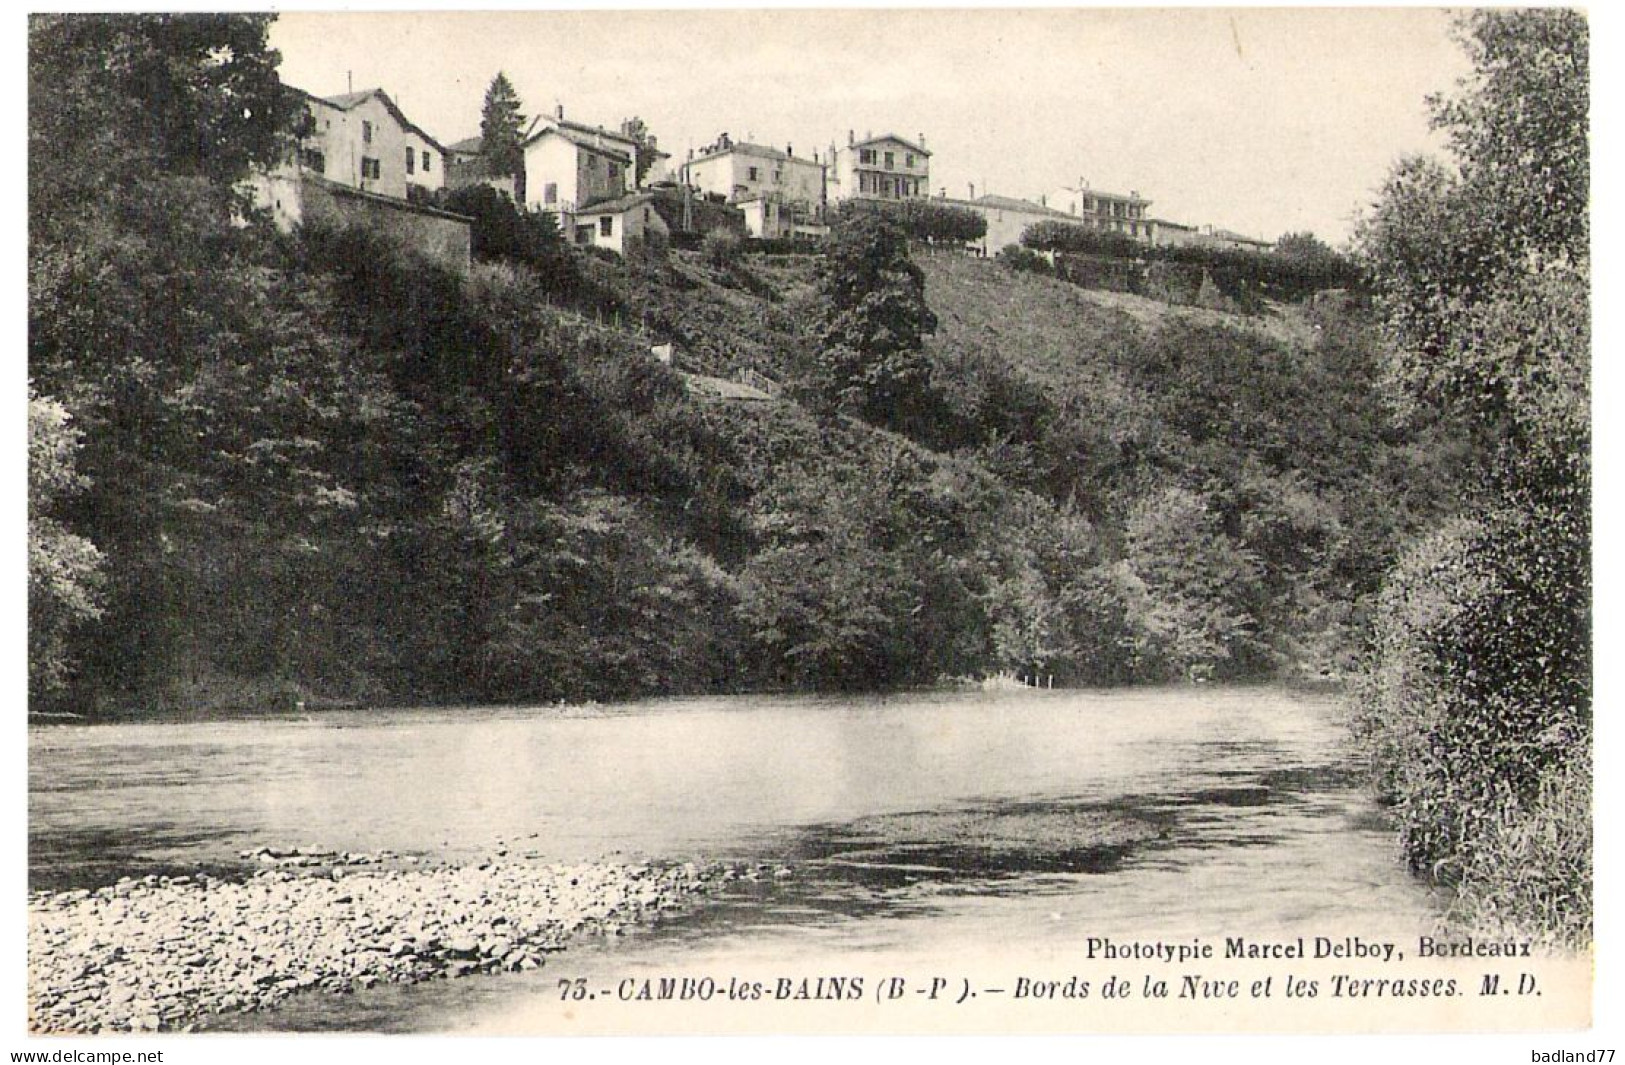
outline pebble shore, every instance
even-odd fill
[[[579,933],[616,934],[632,924],[645,923],[737,875],[732,868],[591,863],[560,865],[499,856],[466,865],[417,868],[392,855],[340,855],[263,849],[245,855],[271,867],[238,881],[196,876],[127,878],[100,890],[33,894],[29,901],[29,1028],[33,1032],[70,1034],[188,1030],[204,1015],[265,1009],[296,993],[319,990],[331,992],[479,973],[533,969]]]

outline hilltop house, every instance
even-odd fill
[[[930,186],[929,165],[931,153],[925,148],[923,134],[917,143],[889,134],[857,141],[853,131],[849,131],[847,145],[837,150],[832,145],[829,154],[828,200],[834,202],[856,199],[881,199],[894,200],[923,198],[929,195]]]
[[[380,87],[326,98],[302,92],[306,112],[298,132],[299,164],[307,171],[343,185],[384,196],[406,199],[414,186],[428,192],[444,187],[446,148],[407,118],[394,101]]]
[[[969,245],[984,255],[995,254],[1008,245],[1021,243],[1021,239],[1027,228],[1037,223],[1049,221],[1077,223],[1076,219],[1066,213],[1041,204],[1014,198],[989,194],[970,201],[940,201],[973,210],[984,218],[987,228],[984,238]]]
[[[1149,220],[1151,231],[1151,244],[1156,247],[1175,247],[1186,246],[1200,242],[1200,230],[1197,226],[1154,218]]]
[[[565,120],[562,104],[554,115],[539,117],[527,132],[523,145],[525,174],[524,187],[526,206],[567,216],[593,204],[622,197],[636,187],[635,162],[637,142],[625,134]]]
[[[505,194],[517,204],[523,201],[519,183],[515,175],[494,175],[489,173],[483,154],[483,136],[476,135],[447,145],[447,161],[445,183],[446,189],[457,189],[478,184],[487,185]]]
[[[689,157],[679,172],[682,183],[698,191],[742,207],[752,236],[774,238],[820,228],[825,202],[825,166],[814,156],[810,159],[795,156],[792,145],[783,150],[758,144],[732,141],[726,132],[717,141]]]
[[[601,247],[625,256],[633,239],[642,239],[651,234],[669,238],[670,229],[655,204],[655,195],[642,191],[577,209],[572,216],[572,228],[566,233],[577,245]]]
[[[304,108],[282,162],[273,169],[253,175],[248,182],[255,206],[267,211],[278,228],[288,231],[308,221],[363,227],[459,270],[469,266],[471,245],[469,219],[420,203],[444,186],[447,150],[434,138],[410,121],[383,89],[374,89],[325,98],[301,92]]]
[[[1063,187],[1046,195],[1043,203],[1065,212],[1077,221],[1103,231],[1113,231],[1147,243],[1152,243],[1153,233],[1151,222],[1145,215],[1151,201],[1141,198],[1137,191],[1127,195],[1091,189],[1081,177],[1075,187]]]
[[[1193,242],[1222,249],[1261,252],[1271,251],[1274,246],[1273,242],[1247,236],[1227,229],[1204,225]]]

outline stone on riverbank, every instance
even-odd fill
[[[126,879],[96,892],[37,893],[29,900],[29,1027],[40,1034],[175,1030],[208,1013],[266,1008],[297,992],[315,989],[337,990],[482,972],[533,969],[575,934],[618,931],[626,923],[646,921],[723,881],[719,869],[630,867],[602,863],[561,865],[485,860],[476,866],[400,869],[369,863],[335,881],[323,869],[301,875],[284,868],[264,870],[241,882],[195,877]],[[327,854],[271,852],[288,865],[326,864]]]

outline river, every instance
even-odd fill
[[[1438,903],[1397,862],[1391,831],[1358,780],[1336,699],[1264,687],[658,700],[595,708],[364,710],[243,721],[36,727],[30,730],[30,886],[39,890],[95,886],[124,875],[189,870],[241,871],[240,851],[265,844],[471,858],[504,841],[553,859],[636,858],[763,863],[764,875],[655,930],[578,945],[539,973],[483,977],[340,996],[304,996],[268,1014],[213,1022],[239,1028],[524,1031],[556,1007],[560,974],[600,983],[627,971],[731,971],[773,965],[802,972],[863,958],[898,964],[992,955],[1066,960],[1090,937],[1177,939],[1312,935],[1335,931],[1412,940],[1435,925]]]

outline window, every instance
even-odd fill
[[[587,170],[597,170],[599,161],[598,157],[593,155],[589,155],[586,157],[587,161]]]
[[[313,149],[307,149],[301,152],[301,162],[304,167],[318,174],[325,174],[325,156],[321,151]]]
[[[915,157],[911,152],[905,155],[906,167],[912,170],[915,166]]]
[[[414,148],[408,147],[405,150],[405,172],[410,175],[415,173],[415,164],[416,154]]]
[[[599,235],[605,238],[609,238],[614,235],[613,220],[613,216],[605,216],[600,219]]]
[[[362,126],[363,138],[363,142],[368,144],[372,143],[373,137],[373,124],[369,121],[363,121]]]
[[[894,152],[886,152],[884,155],[884,165],[886,169],[890,170],[894,168]]]
[[[558,187],[557,183],[547,183],[544,187],[544,203],[550,205],[558,203]]]
[[[861,149],[859,155],[860,163],[869,165],[873,165],[876,161],[876,152],[871,149]]]
[[[776,169],[774,172],[773,180],[775,184],[781,184],[783,181],[783,173],[782,169]]]
[[[608,165],[608,176],[610,180],[618,180],[620,176],[620,169],[618,163],[610,162]]]
[[[424,173],[430,172],[431,168],[431,153],[424,149],[421,154],[421,168]]]
[[[381,180],[381,168],[379,159],[370,157],[363,157],[361,162],[362,179]]]
[[[748,180],[751,182],[757,182],[759,179],[759,169],[753,166],[748,168]]]

